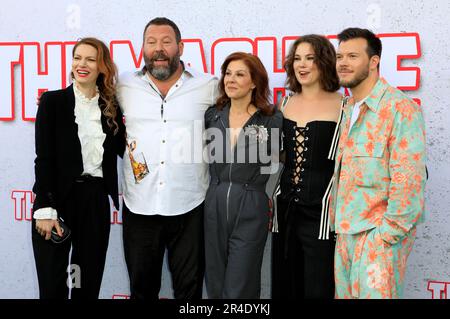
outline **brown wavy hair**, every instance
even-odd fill
[[[293,66],[296,51],[298,46],[302,43],[309,43],[312,47],[315,55],[314,62],[317,66],[320,73],[319,82],[321,85],[322,89],[328,92],[335,92],[340,88],[339,81],[336,69],[336,52],[334,47],[330,41],[326,37],[315,34],[310,34],[299,37],[292,45],[284,63],[284,67],[287,76],[286,81],[286,87],[291,91],[298,93],[302,92],[302,87],[295,77],[295,73]]]
[[[253,54],[241,52],[234,52],[227,57],[221,67],[221,78],[219,84],[219,96],[216,103],[217,109],[222,109],[231,99],[226,95],[225,88],[224,79],[226,71],[230,62],[240,60],[244,62],[249,69],[252,81],[256,85],[252,92],[251,103],[260,110],[265,115],[271,115],[275,112],[275,108],[271,104],[269,100],[270,96],[269,81],[267,71],[259,58]]]
[[[100,97],[105,102],[105,107],[102,114],[106,117],[108,126],[114,131],[114,136],[118,131],[118,124],[116,120],[118,104],[116,98],[116,90],[117,68],[111,58],[110,51],[104,42],[96,38],[91,37],[87,37],[79,40],[75,45],[72,52],[72,57],[74,56],[76,48],[82,44],[93,46],[97,51],[97,61],[99,73],[96,83],[98,88]],[[73,73],[71,73],[72,79],[74,79]]]

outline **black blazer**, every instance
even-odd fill
[[[78,137],[78,126],[75,121],[75,98],[72,84],[67,89],[46,92],[41,96],[35,123],[35,148],[36,152],[35,167],[35,183],[32,190],[36,195],[33,206],[33,211],[46,207],[51,207],[58,210],[64,202],[71,189],[74,180],[83,173],[83,165],[80,141]],[[113,130],[110,129],[102,112],[101,119],[103,131],[106,135],[103,145],[104,150],[102,163],[103,177],[108,194],[112,197],[115,207],[119,209],[118,190],[117,155],[123,156],[125,149],[125,130],[122,114],[118,106],[116,122],[119,126],[119,132],[113,136]],[[100,97],[99,106],[102,111],[106,106],[104,102]]]

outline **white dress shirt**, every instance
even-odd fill
[[[203,202],[209,182],[208,165],[203,159],[203,151],[205,144],[203,139],[204,123],[204,114],[207,108],[215,104],[217,96],[217,78],[185,67],[183,74],[163,98],[156,86],[147,74],[141,71],[126,73],[119,78],[118,89],[118,99],[125,118],[128,146],[123,158],[123,197],[126,205],[134,213],[146,215],[160,215],[169,216],[183,214],[193,209]],[[130,145],[135,148],[132,152],[132,158],[142,164],[146,164],[149,172],[142,180],[136,182],[131,165],[130,152]]]
[[[75,107],[74,111],[75,115],[75,121],[78,126],[78,136],[80,140],[83,164],[83,175],[90,175],[99,177],[103,177],[102,169],[103,151],[103,144],[106,137],[105,133],[103,131],[101,121],[101,111],[98,104],[99,95],[97,87],[97,94],[92,98],[86,97],[77,87],[74,80],[73,87],[75,98]],[[57,219],[57,211],[49,206],[35,211],[33,215],[34,219]]]
[[[75,107],[75,121],[78,126],[78,136],[80,141],[83,161],[83,171],[82,175],[90,175],[98,177],[103,177],[102,167],[103,153],[104,151],[103,146],[106,136],[102,129],[101,116],[101,111],[98,103],[99,97],[98,88],[97,93],[92,99],[88,98],[76,87],[76,83],[74,81]]]

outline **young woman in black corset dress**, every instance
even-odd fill
[[[292,93],[282,100],[280,107],[284,115],[283,130],[283,150],[285,158],[285,165],[280,182],[280,192],[277,198],[277,219],[279,232],[273,234],[272,295],[273,299],[291,299],[314,298],[330,299],[334,297],[334,282],[333,267],[335,242],[334,234],[330,233],[327,209],[322,204],[327,195],[334,168],[334,153],[337,143],[342,101],[342,96],[337,92],[339,84],[335,66],[336,60],[335,49],[327,38],[317,35],[305,35],[294,41],[284,65],[287,75],[286,86]]]

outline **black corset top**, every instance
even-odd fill
[[[336,127],[336,122],[330,121],[313,121],[309,122],[303,127],[299,127],[295,121],[285,118],[283,119],[283,148],[286,154],[285,167],[281,179],[281,194],[284,199],[292,199],[297,203],[307,205],[315,205],[320,203],[333,173],[334,167],[334,160],[327,159]]]

